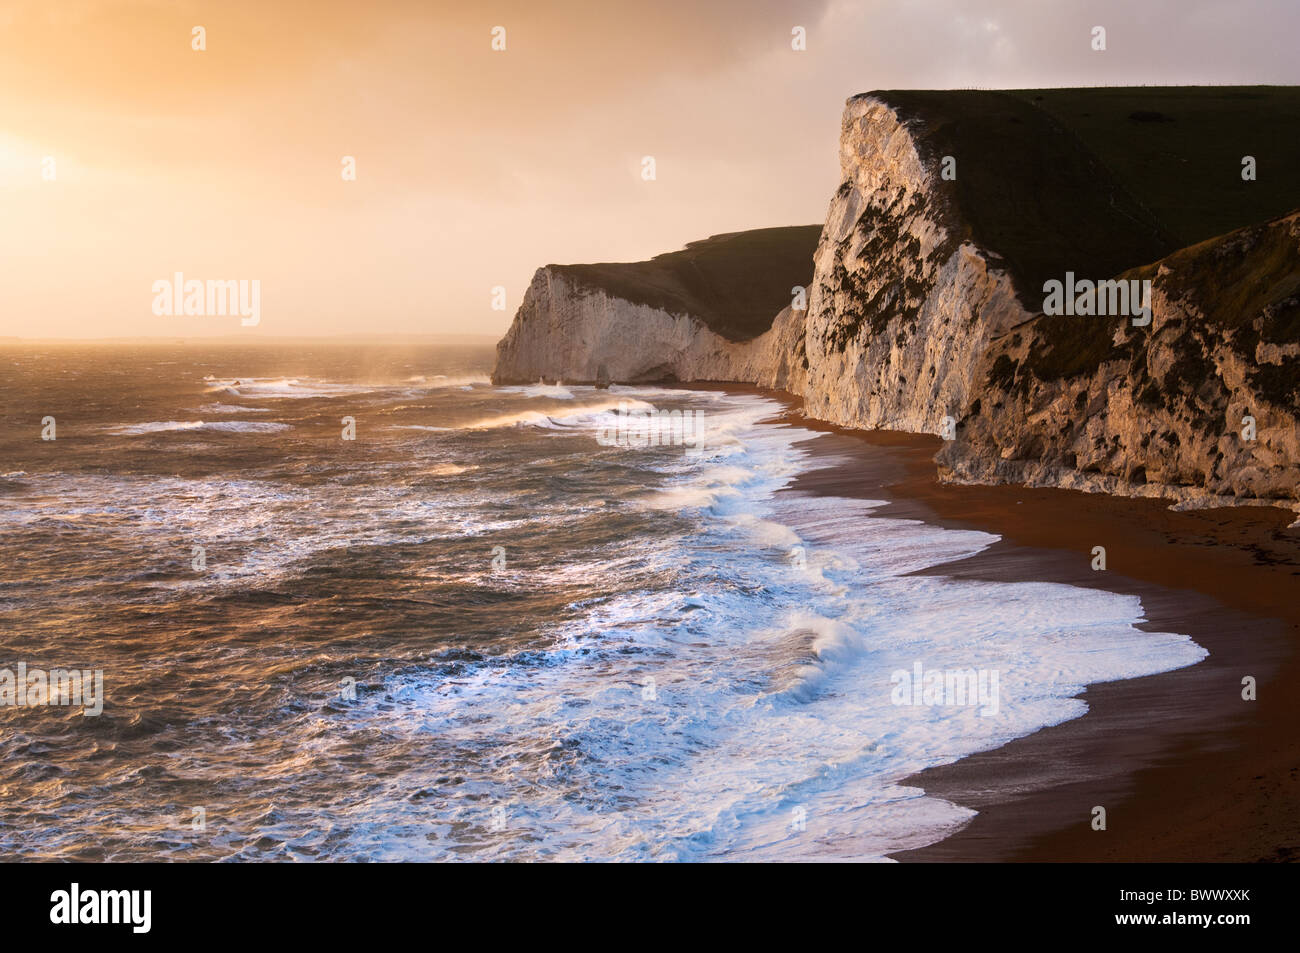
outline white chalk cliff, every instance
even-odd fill
[[[553,266],[539,269],[497,354],[496,381],[736,381],[802,396],[808,416],[848,427],[943,434],[946,417],[957,425],[937,456],[942,477],[953,481],[1022,483],[1172,499],[1188,505],[1251,501],[1300,508],[1300,216],[1293,214],[1170,254],[1154,225],[1127,226],[1142,215],[1076,142],[1020,103],[1009,107],[1012,123],[1044,124],[1029,131],[1055,148],[1047,173],[1100,183],[1091,237],[1067,237],[1059,255],[1024,239],[1002,243],[995,237],[1013,232],[1023,195],[1015,195],[986,215],[943,174],[946,148],[958,148],[948,117],[927,116],[928,99],[871,93],[849,99],[843,118],[840,152],[841,178],[813,256],[807,312],[779,309],[767,331],[743,341],[719,333],[700,315],[628,299]],[[1121,317],[1057,318],[1041,314],[1041,278],[1088,254],[1099,268],[1126,255],[1153,284],[1151,325],[1137,328]],[[1024,185],[1024,189],[1061,193],[1060,202],[1023,212],[1036,226],[1065,214],[1070,182]],[[1258,293],[1222,304],[1223,286],[1235,282],[1261,286]],[[976,104],[1002,109],[1002,101],[985,98]]]
[[[616,382],[747,382],[771,389],[802,393],[805,385],[802,344],[804,315],[787,307],[774,317],[770,330],[748,341],[733,341],[713,331],[697,317],[615,297],[603,289],[582,286],[558,268],[542,267],[535,274],[509,331],[499,344],[494,378],[497,382],[529,382],[545,379],[575,383],[608,380]]]
[[[938,196],[939,168],[921,157],[912,134],[893,107],[873,96],[859,96],[849,101],[843,120],[840,153],[842,182],[832,201],[815,258],[814,280],[806,326],[806,349],[809,365],[805,410],[811,416],[848,427],[939,433],[944,415],[957,415],[968,406],[978,362],[991,338],[1032,317],[1018,302],[1009,276],[992,265],[987,255],[974,243],[959,240],[946,220],[947,201]]]

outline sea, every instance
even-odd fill
[[[797,478],[834,461],[774,396],[656,386],[492,385],[492,347],[434,340],[368,342],[5,342],[0,356],[0,860],[389,861],[557,860],[562,861],[876,860],[943,839],[974,815],[907,782],[911,775],[1085,714],[1088,685],[1194,665],[1207,652],[1182,634],[1144,632],[1139,598],[1045,582],[983,582],[917,573],[980,553],[999,538],[876,514],[886,502],[801,493]],[[60,668],[102,674],[98,705],[17,681]],[[657,440],[624,439],[627,421],[670,421]],[[701,423],[700,440],[685,440],[679,419]]]

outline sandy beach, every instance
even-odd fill
[[[1187,634],[1211,653],[1204,662],[1174,672],[1090,686],[1082,696],[1089,706],[1087,715],[955,763],[923,772],[910,781],[935,795],[980,812],[965,828],[937,844],[896,855],[899,861],[1285,861],[1300,858],[1300,714],[1289,690],[1296,676],[1300,610],[1295,599],[1300,568],[1300,533],[1285,528],[1294,517],[1289,511],[1264,507],[1172,512],[1161,501],[1124,499],[1064,490],[940,485],[932,459],[938,438],[897,433],[845,431],[805,419],[793,405],[785,419],[804,428],[831,431],[807,445],[834,463],[800,477],[789,491],[891,500],[872,517],[903,518],[997,534],[1002,541],[973,557],[929,571],[954,578],[1057,582],[1138,595],[1146,612],[1143,629]],[[1092,808],[1101,804],[1108,812],[1107,831],[1091,829]],[[1092,547],[1106,546],[1108,569],[1092,571]],[[1257,679],[1258,701],[1242,700],[1242,677]]]

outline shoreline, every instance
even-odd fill
[[[1059,490],[939,484],[931,458],[939,438],[900,434],[843,431],[794,417],[789,423],[832,432],[808,444],[814,454],[846,458],[844,462],[800,476],[789,491],[889,499],[873,517],[918,519],[938,526],[994,532],[1002,541],[973,557],[925,570],[924,574],[973,579],[1051,581],[1140,596],[1145,618],[1136,628],[1186,634],[1211,653],[1203,662],[1162,674],[1090,685],[1081,697],[1090,705],[1086,715],[909,778],[905,783],[980,813],[965,826],[936,844],[894,855],[899,861],[1267,861],[1300,859],[1300,744],[1295,732],[1300,716],[1284,688],[1295,675],[1300,612],[1286,600],[1300,567],[1300,543],[1284,539],[1287,511],[1268,507],[1171,513],[1164,503]],[[1101,573],[1090,569],[1092,544],[1106,544],[1109,568]],[[1257,678],[1259,701],[1241,700],[1242,675]],[[1107,807],[1108,831],[1090,829],[1094,805]],[[863,474],[864,446],[886,460]],[[1272,565],[1251,565],[1261,556]]]
[[[1165,673],[1089,685],[1080,697],[1089,705],[1083,716],[910,777],[904,783],[978,812],[965,826],[935,844],[890,855],[902,862],[1058,861],[1075,862],[1280,862],[1300,860],[1300,703],[1290,698],[1286,687],[1300,676],[1300,533],[1287,529],[1295,514],[1284,508],[1251,506],[1173,512],[1170,501],[1110,496],[1063,489],[939,483],[934,457],[940,438],[889,431],[855,431],[803,417],[798,398],[757,387],[695,387],[756,394],[779,400],[787,407],[771,420],[824,434],[802,445],[825,465],[801,475],[784,492],[889,500],[872,517],[913,519],[941,527],[985,531],[1001,539],[980,554],[922,571],[926,575],[982,580],[1055,582],[1139,596],[1144,613],[1138,629],[1186,634],[1211,653],[1200,663]],[[1106,546],[1108,570],[1091,570],[1092,546]],[[1242,700],[1242,676],[1256,678],[1258,701]],[[1093,806],[1107,810],[1107,831],[1091,829]]]

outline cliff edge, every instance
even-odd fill
[[[722,234],[644,262],[583,265],[548,265],[537,270],[509,331],[499,344],[493,382],[509,384],[555,378],[573,383],[671,381],[742,381],[800,393],[804,387],[803,310],[794,311],[795,288],[811,285],[813,253],[822,227],[815,225]]]

